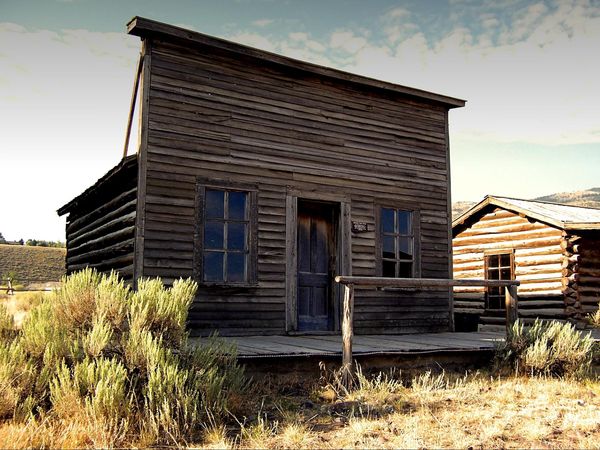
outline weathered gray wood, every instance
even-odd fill
[[[514,324],[517,320],[519,315],[518,308],[517,286],[513,285],[505,286],[505,306],[506,332],[508,336]]]
[[[286,198],[286,244],[285,248],[286,254],[285,266],[286,294],[287,303],[286,314],[286,331],[292,331],[297,330],[297,244],[297,218],[298,204],[297,197],[289,194]]]
[[[126,128],[125,140],[123,150],[123,159],[127,157],[128,150],[131,131],[137,96],[142,70],[144,58],[142,53],[140,53],[136,69],[132,94],[129,111],[128,120]]]
[[[342,276],[336,276],[336,282],[348,285],[378,287],[410,288],[421,289],[435,289],[446,288],[454,286],[517,286],[521,283],[516,280],[495,280],[473,279],[461,279],[457,280],[449,279],[434,279],[414,278],[406,279],[396,278],[374,277]]]
[[[342,361],[343,381],[346,387],[348,387],[352,378],[353,355],[352,357],[353,323],[354,295],[354,285],[345,285],[344,288],[343,311],[342,324],[342,338],[343,344]]]
[[[139,145],[138,158],[137,198],[135,236],[134,241],[134,264],[133,283],[135,288],[137,285],[137,280],[144,276],[144,258],[145,236],[146,208],[146,195],[148,171],[148,141],[150,132],[149,127],[150,114],[149,105],[150,96],[152,65],[152,45],[150,40],[144,40],[142,46],[142,61],[141,90],[142,94],[140,104],[138,138]]]

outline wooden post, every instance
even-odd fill
[[[138,89],[143,65],[143,56],[144,55],[140,54],[137,65],[136,69],[136,73],[134,81],[134,85],[131,99],[130,108],[126,130],[126,133],[123,151],[123,159],[127,157],[128,150],[133,118],[137,96]]]
[[[505,296],[506,318],[506,326],[507,336],[514,323],[518,320],[518,305],[517,290],[517,286],[512,285],[505,287]]]
[[[342,321],[343,356],[342,367],[342,372],[343,382],[346,388],[350,386],[351,379],[352,363],[353,365],[352,354],[353,322],[354,292],[354,284],[348,284],[344,286],[343,314]]]
[[[12,278],[8,278],[7,283],[7,295],[14,295],[14,290],[12,286]]]

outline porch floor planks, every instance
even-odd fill
[[[401,335],[356,335],[353,339],[353,355],[386,354],[411,354],[452,351],[462,351],[493,350],[498,342],[504,340],[504,333],[498,332],[487,332],[457,333],[448,332],[442,333],[407,334]],[[246,358],[311,356],[341,356],[342,350],[342,340],[340,335],[279,335],[275,336],[252,336],[222,337],[221,339],[237,344],[239,358]],[[201,346],[207,339],[199,338],[194,338],[194,342]]]

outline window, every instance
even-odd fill
[[[200,211],[199,238],[196,246],[197,250],[197,270],[200,281],[206,284],[239,285],[255,283],[255,243],[256,227],[253,213],[255,192],[207,187],[201,187],[199,191],[200,199]]]
[[[513,254],[512,253],[489,254],[485,256],[486,279],[497,280],[510,280],[514,279],[513,266]],[[487,289],[487,309],[492,310],[505,310],[505,298],[504,287],[494,286],[489,286]]]
[[[418,227],[418,223],[417,214],[410,210],[382,207],[380,210],[379,230],[380,244],[381,248],[380,255],[381,266],[380,267],[380,273],[383,277],[402,278],[408,278],[417,276],[418,272],[417,253],[418,237],[415,232]]]

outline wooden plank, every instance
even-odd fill
[[[145,40],[142,44],[143,65],[141,79],[141,83],[140,116],[138,134],[139,147],[138,152],[137,200],[135,234],[134,241],[134,255],[133,282],[134,288],[137,287],[137,280],[145,275],[144,267],[145,228],[146,214],[146,191],[148,164],[148,145],[150,112],[149,107],[152,65],[152,45],[150,40]]]
[[[285,265],[286,269],[286,297],[287,301],[286,318],[286,331],[296,331],[298,326],[297,322],[298,318],[297,305],[297,227],[298,202],[297,197],[292,195],[286,195],[286,261]]]

